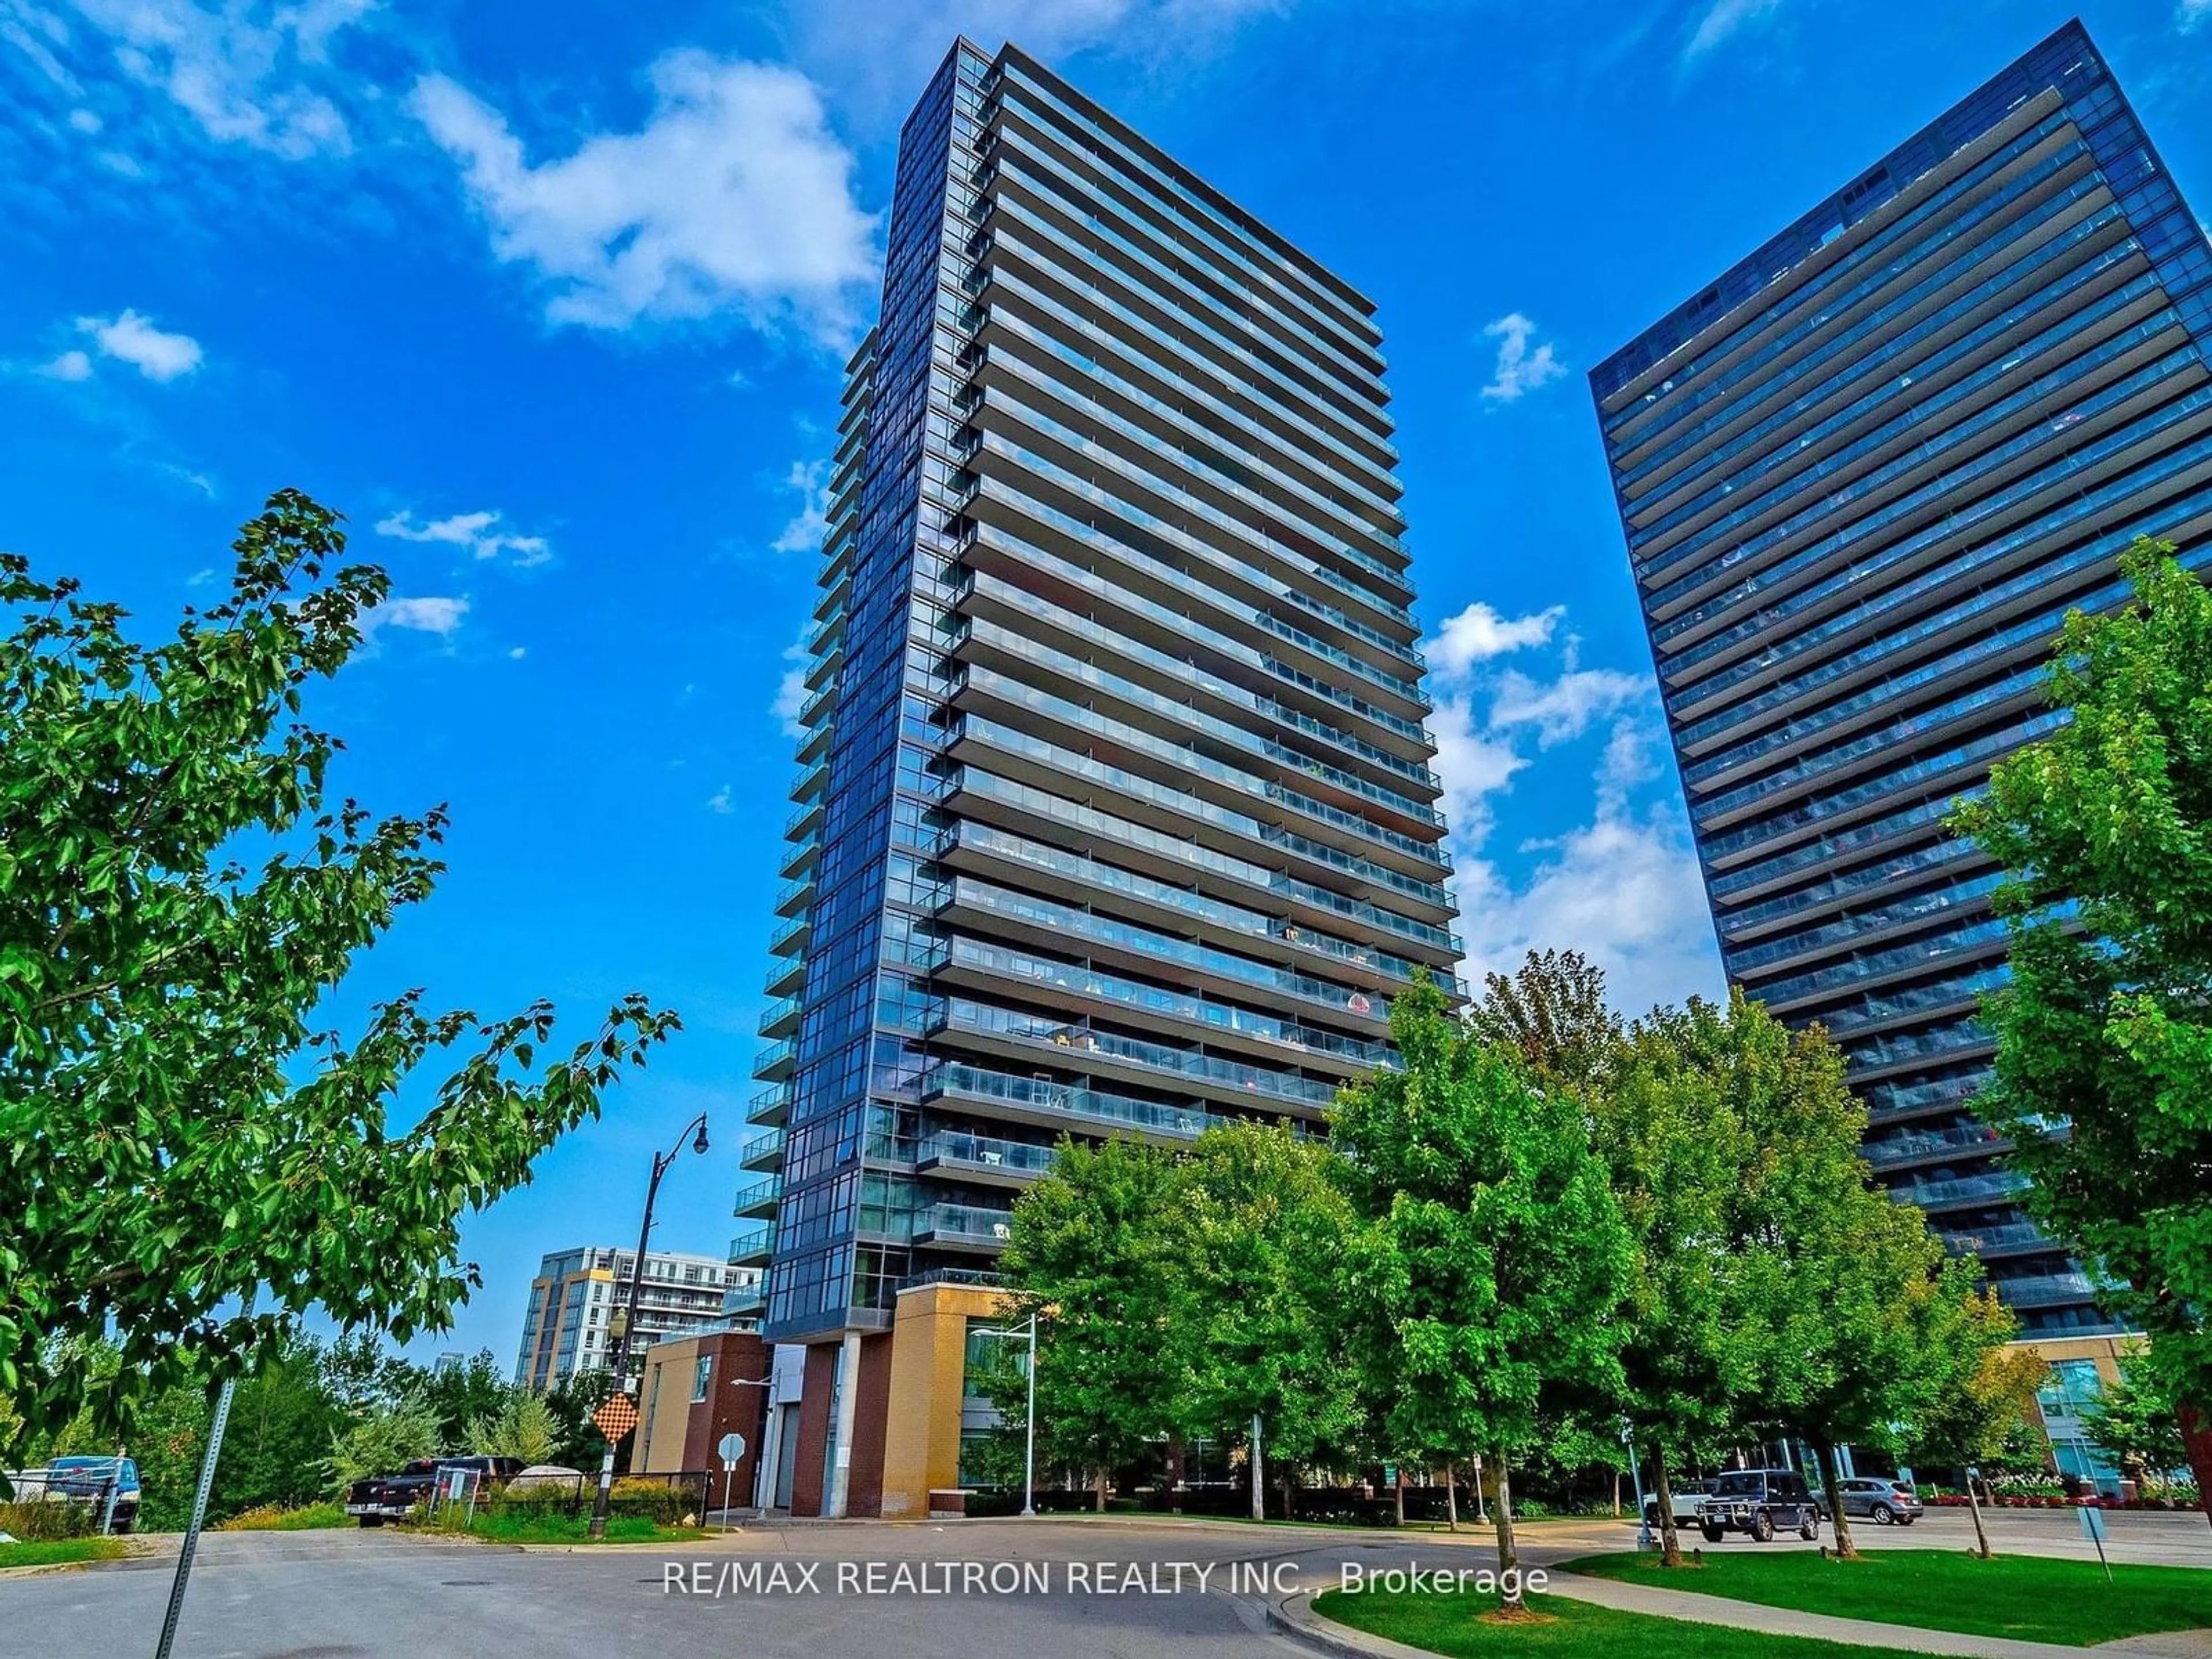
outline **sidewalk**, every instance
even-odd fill
[[[1813,1638],[1905,1652],[1997,1659],[2076,1659],[2086,1654],[2125,1656],[2125,1659],[2212,1659],[2212,1629],[2136,1636],[2090,1648],[1998,1638],[1804,1613],[1698,1594],[1631,1585],[1552,1570],[1547,1592],[1620,1611],[1782,1636]],[[1327,1620],[1312,1611],[1310,1595],[1304,1592],[1267,1605],[1268,1620],[1285,1632],[1350,1659],[1412,1659],[1424,1651],[1362,1632]]]

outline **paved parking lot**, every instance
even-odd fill
[[[1060,1659],[1100,1655],[1133,1659],[1200,1650],[1219,1659],[1310,1652],[1265,1627],[1257,1595],[1224,1595],[1230,1579],[1315,1589],[1335,1584],[1341,1565],[1480,1565],[1491,1560],[1488,1530],[1407,1535],[1148,1521],[1049,1519],[938,1524],[853,1523],[760,1528],[673,1550],[526,1551],[417,1539],[397,1531],[211,1534],[196,1571],[178,1648],[179,1659],[608,1659],[608,1656],[734,1651],[791,1659]],[[172,1560],[153,1554],[106,1567],[0,1579],[0,1659],[44,1659],[70,1650],[150,1652],[168,1588]],[[2199,1515],[2110,1516],[2114,1559],[2212,1567],[2212,1530]],[[1990,1523],[2001,1552],[2094,1555],[2069,1512],[1998,1511]],[[1541,1522],[1524,1529],[1523,1558],[1533,1566],[1632,1543],[1632,1522]],[[1964,1514],[1938,1510],[1913,1528],[1858,1528],[1866,1547],[1965,1547],[1971,1533]],[[1000,1572],[1000,1585],[958,1582],[968,1562]],[[1764,1547],[1734,1539],[1715,1549],[1811,1549],[1793,1539]]]

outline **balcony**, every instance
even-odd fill
[[[798,997],[787,997],[771,1006],[762,1016],[757,1030],[761,1036],[772,1039],[788,1038],[796,1034],[800,1022],[801,1008]]]
[[[777,1227],[774,1221],[754,1222],[736,1234],[732,1239],[727,1260],[732,1266],[755,1266],[766,1264],[774,1255]]]
[[[965,1182],[1013,1187],[1024,1186],[1050,1168],[1057,1152],[1054,1146],[949,1131],[940,1131],[925,1138],[915,1149],[915,1170],[922,1176],[937,1170],[953,1175]]]
[[[770,954],[780,957],[797,955],[803,951],[810,933],[809,915],[803,912],[777,931],[771,938]]]
[[[810,903],[814,884],[811,874],[789,881],[777,893],[774,908],[775,915],[787,918],[799,914]]]
[[[777,958],[764,986],[765,994],[772,998],[793,996],[804,988],[807,963],[802,956]]]
[[[757,1125],[780,1126],[787,1121],[791,1100],[792,1090],[788,1081],[772,1085],[756,1092],[750,1102],[746,1121]]]
[[[770,1176],[740,1188],[735,1197],[733,1213],[738,1218],[774,1218],[780,1200],[781,1184],[780,1176]]]
[[[1901,1182],[1889,1187],[1889,1194],[1895,1201],[1912,1203],[1929,1212],[1977,1204],[2008,1202],[2027,1186],[2027,1179],[2014,1171],[1998,1170],[1971,1176],[1929,1182]]]
[[[757,1079],[770,1082],[781,1082],[788,1079],[795,1071],[796,1060],[795,1042],[788,1038],[763,1047],[757,1057],[752,1074]]]
[[[820,760],[825,756],[835,732],[836,724],[834,718],[826,718],[805,727],[795,757],[801,765],[808,765]]]
[[[925,1208],[915,1215],[912,1241],[915,1245],[993,1253],[1001,1250],[1012,1237],[1010,1211],[957,1203],[941,1203]]]
[[[2008,1149],[2011,1144],[1984,1124],[1975,1123],[1929,1131],[1906,1132],[1868,1143],[1862,1150],[1869,1164],[1878,1171],[1937,1158],[1971,1156],[1978,1152],[1995,1153]]]
[[[786,822],[783,837],[786,842],[794,842],[805,836],[817,829],[822,822],[824,810],[823,795],[818,793],[799,807]]]
[[[2045,1234],[2036,1224],[2024,1221],[2002,1224],[1968,1231],[1945,1231],[1942,1241],[1947,1252],[1954,1255],[1972,1255],[1986,1259],[2008,1255],[2061,1252],[2065,1248]]]
[[[815,764],[801,773],[794,781],[789,793],[788,799],[803,805],[817,801],[826,788],[827,765],[823,763]]]
[[[778,1128],[750,1136],[740,1145],[739,1168],[749,1170],[777,1170],[781,1168],[786,1139],[785,1131]]]
[[[757,1315],[765,1307],[767,1297],[767,1282],[764,1273],[749,1282],[732,1285],[726,1289],[724,1295],[723,1313],[730,1316]]]
[[[821,845],[818,836],[810,835],[787,846],[778,872],[785,879],[797,879],[813,869],[819,861]]]
[[[1990,1280],[1991,1285],[2008,1305],[2017,1308],[2042,1307],[2093,1301],[2103,1287],[2087,1273],[2079,1271]]]

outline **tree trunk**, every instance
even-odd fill
[[[1263,1424],[1261,1415],[1255,1412],[1252,1417],[1250,1427],[1250,1452],[1249,1473],[1251,1488],[1250,1499],[1251,1518],[1255,1522],[1265,1522],[1265,1489],[1262,1440]]]
[[[1517,1565],[1517,1549],[1512,1515],[1509,1464],[1501,1453],[1496,1458],[1496,1490],[1492,1510],[1496,1526],[1497,1547],[1503,1612],[1518,1614],[1525,1610]]]
[[[1095,1510],[1101,1514],[1106,1510],[1108,1504],[1109,1471],[1102,1464],[1095,1474]]]
[[[2197,1480],[2200,1507],[2212,1523],[2212,1419],[2194,1406],[2185,1403],[2179,1407],[2177,1416],[2190,1464]]]
[[[1834,1458],[1832,1446],[1824,1439],[1812,1439],[1810,1443],[1815,1451],[1821,1492],[1825,1494],[1833,1528],[1837,1553],[1844,1559],[1857,1559],[1858,1556],[1850,1532],[1849,1520],[1841,1504],[1834,1469]]]
[[[1975,1480],[1970,1475],[1966,1483],[1966,1491],[1977,1541],[1975,1553],[1978,1559],[1986,1561],[1993,1559],[1984,1526],[1979,1501],[1974,1492]]]
[[[1187,1473],[1187,1449],[1182,1431],[1177,1428],[1170,1433],[1167,1452],[1167,1473],[1169,1486],[1169,1508],[1170,1512],[1180,1513],[1182,1507]]]
[[[1401,1464],[1396,1468],[1394,1486],[1395,1523],[1401,1528],[1405,1524],[1405,1495],[1406,1480],[1404,1468]]]
[[[1611,1510],[1613,1517],[1617,1520],[1620,1517],[1621,1505],[1621,1472],[1617,1468],[1612,1471],[1612,1484]]]
[[[1670,1569],[1682,1565],[1680,1543],[1674,1514],[1673,1496],[1664,1445],[1655,1443],[1649,1448],[1654,1481],[1654,1498],[1659,1518],[1662,1565]]]
[[[1456,1500],[1456,1471],[1455,1463],[1447,1462],[1447,1503],[1449,1530],[1455,1534],[1458,1525],[1458,1514]]]

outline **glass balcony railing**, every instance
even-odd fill
[[[1380,1066],[1390,1058],[1384,1045],[1363,1042],[1264,1014],[1006,947],[958,939],[950,947],[951,963],[1004,978],[1051,988],[1140,1011],[1149,1018],[1182,1021],[1226,1035],[1279,1045],[1295,1051],[1300,1060],[1310,1054],[1329,1054],[1360,1066]]]
[[[1047,601],[1021,587],[984,572],[970,572],[952,599],[957,608],[979,595],[995,606],[1018,611],[1047,627],[1079,638],[1119,659],[1173,679],[1205,694],[1328,744],[1433,793],[1441,793],[1443,782],[1431,769],[1384,750],[1360,738],[1210,673],[1193,661],[1174,656]],[[1231,726],[1254,743],[1269,743],[1272,754],[1282,746],[1244,728]]]
[[[787,1133],[781,1129],[773,1129],[748,1136],[740,1146],[739,1168],[749,1170],[780,1169]]]
[[[1950,251],[1965,230],[1991,221],[2026,191],[2042,186],[2059,169],[2088,159],[2088,147],[2077,136],[1978,204],[1963,201],[2062,131],[2069,116],[2054,113],[2013,139],[1868,238],[1837,273],[1850,287],[1793,291],[1777,305],[1706,343],[1699,352],[1674,366],[1670,380],[1679,386],[1718,366],[1746,341],[1796,308],[1801,316],[1783,332],[1705,386],[1673,400],[1663,419],[1648,423],[1626,416],[1617,423],[1622,429],[1639,426],[1651,433],[1665,430],[1679,415],[1705,406],[1738,381],[1744,371],[1771,360],[1852,307],[1873,297],[1930,254]]]
[[[1458,954],[1463,950],[1456,936],[1445,930],[1283,875],[1267,866],[1245,860],[1127,819],[1105,814],[1047,792],[972,766],[959,769],[957,788],[988,797],[1037,817],[1066,824],[1106,841],[1249,884],[1258,890],[1382,928],[1425,945]]]
[[[1195,1137],[1209,1127],[1237,1121],[1195,1109],[1178,1107],[1042,1079],[1020,1077],[964,1064],[941,1064],[923,1076],[920,1089],[924,1099],[948,1093],[984,1101],[1066,1114],[1073,1118],[1094,1120],[1102,1127],[1122,1127],[1164,1134]]]
[[[2005,1150],[2011,1144],[1985,1125],[1976,1123],[1932,1130],[1909,1130],[1868,1142],[1863,1150],[1868,1164],[1878,1170],[1934,1157],[1995,1153]]]
[[[1770,627],[1777,616],[1801,614],[1822,599],[1834,598],[1933,549],[1943,547],[2058,484],[2185,423],[2212,398],[2212,392],[2187,392],[2087,443],[2071,447],[2056,442],[2074,423],[2113,410],[2196,362],[2194,349],[2184,349],[2154,363],[2058,416],[2057,424],[2042,423],[1930,480],[1917,490],[1839,531],[1654,630],[1670,674],[1680,672]],[[1787,593],[1778,602],[1674,652],[1667,644],[1703,622],[1737,609],[1747,600],[1841,555],[1843,550],[1864,541],[1871,549],[1856,560]],[[1977,498],[1974,483],[2025,456],[2046,451],[2042,465]],[[1874,548],[1882,531],[1938,503],[1947,508],[1923,527]]]
[[[781,1185],[780,1177],[771,1176],[765,1179],[748,1183],[738,1189],[735,1198],[733,1213],[740,1218],[756,1215],[773,1216],[780,1198]]]
[[[773,1221],[763,1221],[742,1229],[732,1237],[727,1260],[733,1265],[756,1265],[768,1262],[775,1253],[777,1224]]]
[[[2002,943],[2008,935],[2008,924],[2001,919],[1990,919],[1888,948],[1854,954],[1850,959],[1832,962],[1813,970],[1758,985],[1754,994],[1771,1006],[1784,1005],[1801,996],[1844,988],[1855,981],[1923,966],[1932,968],[1975,946]]]
[[[1807,913],[1832,901],[1927,872],[1984,856],[1978,846],[1971,842],[1948,839],[1917,847],[1764,900],[1724,916],[1722,926],[1726,938],[1732,939],[1751,926]]]
[[[2056,1251],[2062,1248],[2033,1223],[2023,1221],[2002,1224],[1966,1231],[1946,1231],[1942,1235],[1944,1247],[1952,1255],[1984,1255],[2003,1251],[2025,1250],[2045,1245]]]
[[[918,1210],[913,1219],[913,1234],[917,1242],[926,1242],[931,1237],[1004,1245],[1012,1237],[1012,1211],[969,1204],[941,1203]]]
[[[1802,656],[1838,636],[1884,619],[1969,574],[2078,528],[2093,529],[2109,509],[2152,494],[2167,480],[2191,471],[2212,453],[2212,440],[2200,438],[2145,462],[2094,489],[2046,506],[2021,526],[2004,535],[1972,544],[1959,555],[1822,621],[1774,634],[1776,642],[1759,655],[1730,664],[1695,684],[1694,699],[1701,701],[1784,659]],[[2099,556],[2079,549],[2075,555],[2042,565],[2001,586],[1984,587],[1972,601],[1986,610],[2009,592],[2032,591],[2032,583],[2047,583],[2064,572],[2099,562]],[[2196,409],[2212,400],[2212,392],[2201,388],[2180,398]],[[1669,661],[1662,672],[1671,678],[1680,665]],[[2154,533],[2138,521],[2130,533]],[[2102,559],[2112,556],[2107,544],[2099,550]],[[1693,693],[1686,686],[1678,692],[1687,702]]]
[[[1991,1285],[2008,1305],[2019,1308],[2047,1306],[2094,1299],[2106,1287],[2086,1273],[2074,1272],[1991,1279]]]
[[[1313,465],[1310,453],[1229,405],[1177,373],[1171,359],[1141,358],[1140,371],[1174,388],[1182,404],[1171,405],[1149,394],[1103,362],[1057,337],[1043,332],[1002,306],[989,313],[991,329],[1016,336],[1024,348],[1044,351],[1073,370],[1076,383],[1095,388],[1144,408],[1152,417],[1201,436],[1223,432],[1238,434],[1240,457],[1267,479],[1314,506],[1333,507],[1342,515],[1354,535],[1404,556],[1401,541],[1298,483],[1276,463]],[[1009,274],[996,273],[989,280],[1005,285],[1024,307],[1052,317],[1077,337],[1096,340],[1085,324],[1037,289]],[[1411,592],[1403,569],[1331,538],[1334,550],[1347,562],[1402,593]],[[1364,497],[1376,514],[1395,519],[1399,515],[1383,495],[1337,466],[1325,465],[1315,470],[1336,485]],[[1126,343],[1108,342],[1113,349],[1127,350]]]
[[[1844,915],[1832,921],[1761,942],[1758,945],[1729,953],[1729,968],[1732,975],[1741,976],[1756,968],[1821,947],[1862,937],[1882,927],[1922,920],[1987,896],[2006,878],[2002,872],[1991,871],[1942,887]]]
[[[1029,1014],[951,998],[933,1024],[933,1030],[972,1031],[1036,1042],[1068,1052],[1054,1062],[1070,1066],[1109,1061],[1316,1109],[1332,1104],[1337,1090],[1334,1082],[1301,1078],[1180,1048],[1090,1029],[1086,1022]]]
[[[1057,684],[1079,684],[1103,693],[1137,709],[1227,745],[1312,776],[1399,815],[1443,829],[1443,815],[1435,808],[1212,715],[1186,702],[1178,702],[1063,653],[1034,642],[979,618],[955,630],[955,648],[970,638],[1036,666]],[[979,678],[994,672],[978,668],[969,672]]]
[[[1733,548],[1718,562],[1692,556],[1723,544],[1735,530],[1774,512],[1903,435],[1938,426],[1950,413],[2032,363],[2039,366],[2047,356],[2069,357],[2099,325],[2148,292],[2154,279],[2147,276],[2132,280],[2021,342],[2012,352],[1960,377],[1919,404],[1908,405],[1809,466],[1791,468],[1790,460],[1847,423],[1839,416],[1827,417],[1788,447],[1755,459],[1745,471],[1714,484],[1638,531],[1639,544],[1658,538],[1717,502],[1736,501],[1730,511],[1697,529],[1694,540],[1678,546],[1664,562],[1671,570],[1688,559],[1697,567],[1650,595],[1653,606],[1670,604],[1747,555]],[[2099,346],[2082,361],[2088,366],[2108,362],[2175,324],[2175,313],[2166,308]],[[2037,295],[2007,317],[2033,318],[2045,295]],[[1954,344],[1929,361],[1936,370],[1961,355]],[[1648,574],[1664,555],[1638,560],[1638,575]],[[1817,507],[1789,520],[1803,527]],[[1985,333],[1978,329],[1968,339],[1979,345]],[[1851,487],[1863,494],[1868,481],[1861,479]],[[1965,422],[1949,430],[1967,430]]]
[[[1216,805],[1192,793],[1170,788],[974,714],[961,716],[947,731],[948,746],[970,739],[1012,755],[1023,757],[1057,770],[1257,842],[1277,845],[1448,909],[1451,902],[1443,889],[1349,854]]]
[[[2052,253],[2072,251],[2111,225],[2126,222],[2118,205],[2109,202],[2080,222],[2021,255],[2018,250],[2031,234],[2074,216],[2081,202],[2108,190],[2094,175],[2066,188],[2004,226],[2002,234],[1979,243],[1966,261],[1946,264],[1927,283],[1890,302],[1755,388],[1755,396],[1730,399],[1702,420],[1668,422],[1667,441],[1623,473],[1622,495],[1632,501],[1644,494],[1668,463],[1692,452],[1751,409],[1809,379],[1815,382],[1783,409],[1768,414],[1755,429],[1768,429],[1833,394],[1840,386],[1917,349],[2012,286],[2052,264]],[[1996,266],[1961,294],[1877,347],[1867,345],[1869,338],[1960,278]],[[1700,455],[1705,471],[1718,457]]]
[[[1055,1147],[950,1131],[939,1131],[922,1139],[916,1147],[917,1163],[933,1162],[967,1165],[986,1170],[1026,1176],[1041,1174],[1048,1170],[1056,1155]]]
[[[1951,1020],[1932,1029],[1887,1034],[1841,1044],[1850,1066],[1862,1070],[1909,1062],[1953,1063],[1966,1051],[1989,1044],[1989,1033],[1971,1013]]]
[[[1989,1202],[2009,1200],[2023,1191],[2027,1184],[2025,1177],[2012,1170],[1996,1170],[1958,1178],[1902,1182],[1890,1186],[1889,1194],[1895,1201],[1912,1203],[1924,1208],[1976,1202]]]
[[[789,1074],[796,1061],[795,1042],[788,1039],[763,1047],[757,1057],[752,1073],[757,1079],[778,1079]]]

